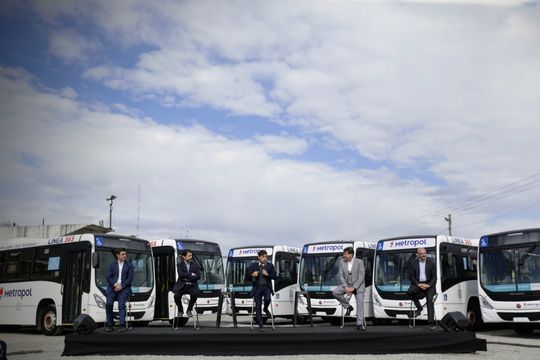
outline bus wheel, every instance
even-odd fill
[[[470,323],[470,329],[476,331],[482,328],[484,324],[482,318],[482,316],[478,300],[474,299],[471,299],[467,311],[467,318],[469,319]]]
[[[56,325],[56,317],[57,319],[56,307],[53,305],[47,305],[41,310],[40,321],[41,329],[43,333],[48,336],[54,336],[62,334],[62,327]]]
[[[515,333],[521,336],[529,336],[533,334],[535,327],[534,329],[534,325],[526,324],[514,324],[513,327]]]

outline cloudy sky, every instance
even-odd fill
[[[241,244],[284,243],[292,245],[343,238],[374,240],[392,236],[447,232],[445,216],[452,213],[454,234],[469,238],[496,231],[539,226],[540,206],[540,1],[280,1],[35,1],[2,1],[0,9],[0,221],[22,224],[95,223],[108,219],[107,196],[116,195],[112,224],[117,232],[153,238],[186,236],[217,241],[228,247]]]

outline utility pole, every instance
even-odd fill
[[[447,218],[446,216],[444,219],[448,222],[448,230],[449,236],[452,236],[452,217],[450,213]]]
[[[139,183],[138,187],[137,202],[137,215],[136,234],[137,238],[139,236],[140,220],[140,213],[141,195],[141,186]]]
[[[109,205],[109,229],[113,230],[112,229],[112,219],[113,201],[117,198],[115,195],[111,195],[110,197],[106,199],[106,200],[110,202]]]

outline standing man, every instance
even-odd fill
[[[183,308],[181,299],[183,294],[190,294],[190,299],[186,314],[189,318],[193,316],[192,312],[193,307],[197,300],[199,292],[198,281],[201,277],[200,268],[196,262],[193,262],[193,256],[192,251],[187,249],[182,252],[182,260],[177,266],[178,278],[173,288],[175,302],[179,310],[179,317],[183,316]]]
[[[345,295],[355,295],[357,307],[357,320],[356,322],[358,331],[367,331],[364,321],[364,306],[365,280],[365,272],[363,260],[354,257],[354,249],[351,247],[344,248],[343,259],[340,263],[339,276],[340,284],[333,290],[333,296],[340,302],[343,307],[347,310],[345,316],[349,316],[354,307],[350,305]]]
[[[117,261],[111,263],[108,268],[106,277],[108,285],[106,293],[106,323],[105,331],[112,332],[114,323],[113,314],[113,307],[114,301],[118,301],[120,327],[119,332],[127,331],[125,319],[126,315],[126,301],[131,293],[131,285],[134,274],[134,270],[133,266],[130,262],[126,262],[127,254],[126,249],[114,249]]]
[[[430,330],[436,330],[437,328],[434,321],[434,309],[433,298],[435,294],[435,286],[437,278],[435,264],[433,260],[427,257],[427,253],[425,248],[418,248],[417,253],[417,259],[411,263],[409,270],[411,284],[408,290],[408,294],[414,303],[415,304],[418,315],[420,315],[423,309],[419,301],[419,295],[421,294],[425,295],[427,304],[428,314],[428,321]]]
[[[268,256],[266,250],[260,250],[258,253],[258,261],[251,263],[246,274],[246,280],[252,282],[253,286],[250,296],[253,296],[255,302],[256,320],[262,332],[263,324],[261,311],[262,299],[264,296],[264,311],[266,316],[270,318],[271,314],[268,308],[270,304],[272,295],[274,294],[271,280],[276,279],[276,274],[274,266],[269,262],[267,260]]]

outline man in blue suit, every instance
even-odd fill
[[[262,299],[264,296],[264,311],[267,317],[271,316],[270,311],[268,310],[271,300],[271,296],[274,294],[271,280],[276,279],[276,274],[274,266],[269,262],[267,260],[268,256],[266,250],[260,250],[258,253],[258,261],[251,263],[246,274],[246,280],[252,282],[253,286],[250,295],[253,296],[255,302],[256,320],[262,332],[263,324],[261,311]]]
[[[198,297],[199,293],[198,281],[201,277],[200,268],[197,263],[193,261],[193,256],[192,251],[186,249],[182,253],[182,260],[177,264],[178,278],[173,288],[175,302],[179,310],[179,316],[183,316],[183,308],[181,300],[183,294],[190,294],[190,299],[186,313],[188,317],[192,317],[192,309]]]
[[[134,269],[132,264],[126,261],[127,253],[125,249],[115,249],[115,255],[117,260],[109,265],[106,278],[108,285],[106,295],[106,316],[107,322],[105,331],[109,332],[113,331],[113,307],[114,301],[118,302],[120,326],[119,332],[127,331],[125,319],[126,315],[126,301],[131,293],[131,285],[134,274]]]

